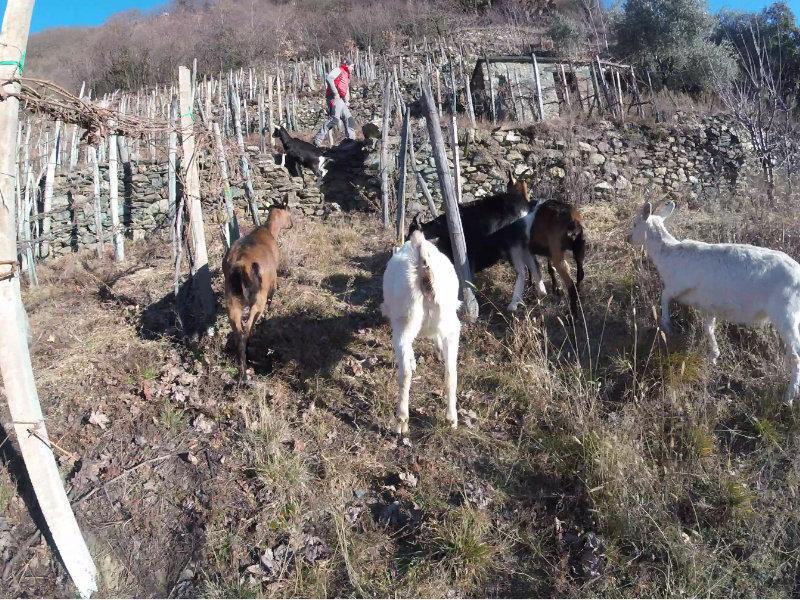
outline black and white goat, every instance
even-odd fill
[[[283,146],[286,159],[286,166],[292,176],[302,177],[302,167],[304,166],[312,170],[318,178],[324,178],[327,172],[325,168],[326,158],[324,155],[324,151],[313,144],[300,139],[291,137],[286,128],[282,126],[275,129],[272,137],[280,139]]]
[[[558,291],[554,269],[558,272],[568,290],[571,313],[576,314],[579,288],[584,276],[583,264],[585,249],[585,241],[579,213],[571,204],[556,200],[529,203],[527,185],[509,173],[507,191],[460,207],[468,258],[472,272],[477,273],[506,258],[512,263],[517,275],[513,296],[507,309],[514,312],[521,300],[528,272],[536,286],[538,295],[544,295],[545,291],[536,255],[548,257],[548,269],[553,283],[554,291]],[[438,237],[437,247],[452,258],[446,219],[443,214],[430,222],[422,224],[415,217],[410,230],[420,229],[429,237]],[[566,251],[572,251],[577,267],[577,284],[573,282],[564,256]]]

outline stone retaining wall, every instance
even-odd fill
[[[612,198],[638,191],[673,191],[695,199],[712,189],[741,186],[744,174],[758,170],[749,147],[722,116],[711,116],[667,125],[630,124],[622,128],[604,120],[588,126],[536,126],[523,129],[478,130],[469,143],[464,133],[461,162],[463,201],[468,202],[504,188],[508,168],[532,181],[534,194],[566,193],[572,200],[584,202],[597,198]],[[378,210],[380,186],[377,150],[368,151],[359,143],[332,149],[326,177],[319,183],[308,169],[303,178],[290,176],[272,154],[260,154],[257,147],[248,147],[257,202],[263,216],[274,203],[286,203],[307,216],[321,216],[341,210]],[[167,230],[169,219],[166,164],[134,163],[129,177],[120,169],[120,219],[131,239],[142,239],[152,232]],[[68,174],[60,173],[55,179],[52,220],[52,253],[57,254],[96,244],[91,171],[83,170]],[[206,219],[210,224],[220,219],[219,189],[210,188],[207,157],[200,163]],[[418,166],[438,203],[439,189],[429,145],[425,142],[417,152]],[[108,214],[108,168],[101,167],[101,199],[105,237],[110,238],[110,218]],[[424,201],[413,177],[409,177],[410,214],[424,209]],[[244,189],[233,168],[233,196],[242,216],[247,213]],[[417,130],[415,140],[426,140],[425,132]],[[397,136],[391,136],[392,152],[397,148]]]

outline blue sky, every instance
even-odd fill
[[[105,21],[110,15],[124,10],[137,9],[145,11],[169,4],[164,0],[36,0],[32,26],[32,32],[37,32],[50,27],[84,25],[98,25]],[[729,8],[743,10],[757,10],[769,4],[769,0],[709,0],[710,9],[715,12],[722,8]],[[800,17],[800,0],[789,0],[789,4],[796,16]],[[0,11],[4,11],[6,4],[6,0],[0,0]]]

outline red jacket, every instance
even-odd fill
[[[337,97],[340,97],[346,100],[349,95],[349,90],[350,72],[347,65],[343,64],[333,70],[326,76],[326,98],[330,107],[332,107]]]

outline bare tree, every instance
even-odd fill
[[[735,119],[747,132],[755,152],[759,159],[770,202],[774,201],[775,173],[781,166],[787,166],[787,175],[798,154],[797,139],[800,134],[795,117],[796,99],[793,92],[786,87],[782,62],[771,59],[768,50],[768,43],[758,26],[752,23],[740,32],[744,43],[734,45],[740,67],[740,75],[729,83],[717,82],[717,90],[720,98]]]

